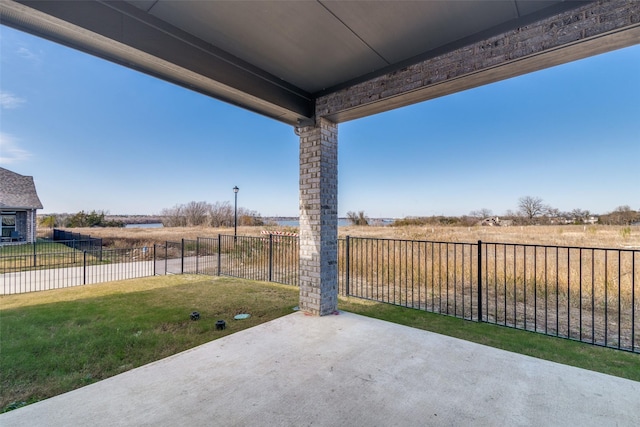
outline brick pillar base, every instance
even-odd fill
[[[301,128],[299,133],[300,139],[300,307],[303,311],[319,316],[331,314],[337,310],[338,281],[337,266],[338,246],[337,221],[337,125],[325,119],[319,118],[317,125]]]

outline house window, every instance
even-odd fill
[[[0,214],[1,220],[2,233],[1,236],[4,237],[10,237],[12,232],[16,231],[16,216],[15,212],[3,212]]]

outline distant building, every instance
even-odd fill
[[[482,220],[480,223],[483,226],[498,226],[500,225],[500,221],[498,217],[490,217]]]
[[[592,216],[587,217],[589,218],[584,218],[583,221],[586,224],[594,224],[598,223],[599,219],[598,217]]]
[[[43,208],[42,204],[38,197],[32,176],[24,176],[0,167],[0,206],[1,242],[15,242],[19,241],[28,242],[34,242],[36,238],[36,210]]]
[[[500,226],[504,227],[513,225],[513,220],[502,220],[498,217],[490,217],[482,220],[479,224],[483,226]]]

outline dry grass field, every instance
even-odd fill
[[[339,237],[344,238],[345,236],[447,242],[459,242],[472,243],[482,240],[483,242],[521,244],[626,249],[640,249],[640,227],[593,225],[566,225],[562,226],[469,227],[449,226],[409,226],[403,227],[381,226],[358,226],[338,227]],[[166,227],[162,228],[76,228],[68,230],[103,239],[105,245],[115,247],[147,246],[184,239],[195,239],[199,237],[215,237],[219,234],[232,235],[234,228],[190,227]],[[238,235],[257,236],[264,230],[295,232],[299,230],[291,227],[265,226],[267,227],[238,227]],[[49,231],[40,229],[43,234]]]
[[[477,226],[471,227],[449,226],[366,227],[344,227],[339,230],[340,236],[368,237],[451,242],[474,243],[481,239],[483,242],[500,243],[569,246],[618,248],[635,248],[640,249],[640,227],[607,226],[593,225],[586,226],[578,225],[567,225],[565,226],[533,226],[489,227]]]
[[[344,243],[339,246],[339,281],[342,292],[348,283],[349,295],[473,319],[477,310],[478,266],[477,241],[484,242],[483,264],[484,314],[486,321],[622,348],[640,348],[640,329],[634,325],[640,316],[640,269],[640,227],[590,225],[586,226],[560,226],[469,227],[443,226],[352,226],[339,228],[339,238],[352,237],[348,263]],[[102,238],[106,246],[117,248],[149,246],[199,238],[217,238],[218,234],[232,237],[233,228],[98,228],[76,229],[71,231]],[[245,239],[240,246],[222,250],[226,255],[224,268],[237,268],[239,277],[251,278],[248,273],[264,272],[268,256],[262,239]],[[297,250],[283,261],[274,255],[274,271],[286,270],[297,275]],[[239,227],[238,236],[260,236],[263,230],[295,232],[293,227]]]

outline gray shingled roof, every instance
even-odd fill
[[[38,197],[33,179],[33,177],[21,175],[0,167],[0,208],[7,209],[43,209],[42,204]]]

